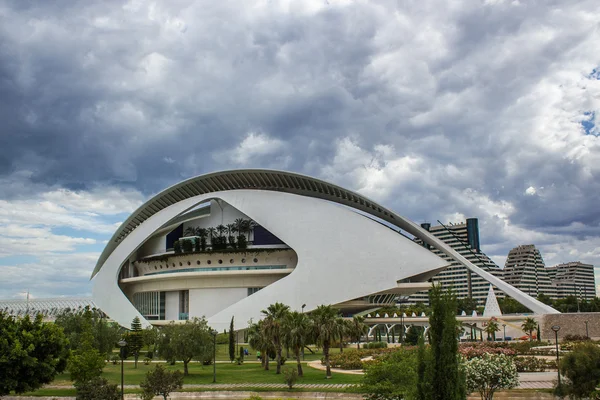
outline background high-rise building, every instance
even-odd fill
[[[432,234],[446,243],[475,265],[496,276],[501,277],[502,271],[490,258],[481,251],[478,224],[478,218],[469,218],[465,222],[445,224],[433,226],[427,222],[420,225]],[[481,305],[485,303],[489,288],[489,283],[479,276],[474,274],[440,251],[432,248],[418,238],[414,240],[451,264],[449,267],[432,278],[433,282],[441,284],[443,288],[453,290],[459,298],[471,297]],[[427,291],[422,291],[401,300],[407,303],[414,303],[419,302],[428,303]],[[496,290],[496,294],[502,296],[502,293]]]
[[[594,266],[590,264],[585,264],[578,261],[561,264],[547,268],[549,276],[556,289],[558,298],[564,298],[568,296],[575,296],[581,299],[592,300],[596,295],[596,290],[594,270]]]
[[[549,296],[553,299],[557,298],[557,293],[556,288],[552,283],[549,274],[548,268],[546,268],[540,252],[532,243],[527,245],[521,245],[511,249],[508,255],[503,273],[503,280],[508,283],[533,297],[543,294]]]

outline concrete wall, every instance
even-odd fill
[[[151,255],[165,253],[166,249],[166,234],[161,234],[150,238],[138,249],[137,254],[137,259],[143,258]]]
[[[190,318],[197,317],[209,317],[219,312],[242,299],[247,297],[247,288],[217,288],[213,289],[189,289],[189,298]]]
[[[245,214],[222,200],[212,200],[210,206],[210,214],[208,217],[204,217],[194,220],[185,222],[183,227],[184,231],[189,227],[199,227],[203,228],[216,227],[221,224],[225,225],[234,223],[237,218],[247,219],[251,219]],[[207,241],[210,245],[210,237],[208,237]],[[253,239],[252,235],[251,233],[250,240]],[[226,237],[227,233],[225,233]]]
[[[179,320],[179,291],[174,291],[170,292],[165,292],[165,320]]]
[[[600,339],[600,313],[565,313],[561,314],[547,314],[539,317],[538,321],[540,322],[541,336],[543,340],[555,340],[555,334],[550,328],[554,325],[559,325],[560,329],[558,333],[559,340],[563,339],[566,335],[586,335],[586,326],[585,321],[588,321],[588,328],[589,336],[594,339]]]

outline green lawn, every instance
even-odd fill
[[[228,344],[217,344],[217,348],[216,357],[217,361],[229,361],[229,348]],[[320,359],[323,355],[322,353],[322,349],[317,349],[314,345],[309,347],[316,353],[314,354],[310,353],[307,349],[305,352],[305,361],[311,361]],[[245,359],[255,361],[256,359],[256,351],[247,345],[247,344],[241,343],[236,348],[243,347],[249,350],[250,354]],[[148,349],[144,348],[140,354],[139,360],[142,361],[146,356]],[[329,349],[331,354],[339,353],[339,347]],[[112,353],[118,355],[118,350],[116,348]],[[133,357],[129,357],[128,360],[133,360]],[[285,357],[286,352],[284,349],[283,354]],[[237,354],[237,348],[236,350],[236,356]],[[355,348],[354,346],[351,348]],[[157,358],[155,355],[155,359]]]
[[[264,371],[259,363],[245,363],[241,365],[224,363],[217,363],[217,383],[284,383],[283,375],[276,375],[275,371],[276,367],[274,362],[270,362],[271,371]],[[332,380],[325,380],[325,371],[313,369],[304,364],[303,367],[305,376],[296,383],[360,383],[362,376],[338,373],[334,372]],[[184,384],[207,384],[212,383],[213,375],[213,366],[204,366],[198,363],[189,363],[189,375],[184,379]],[[155,368],[152,364],[147,366],[140,362],[135,370],[133,363],[125,363],[124,367],[125,379],[125,384],[132,385],[139,385],[148,370]],[[112,383],[120,383],[120,365],[107,364],[102,375]],[[68,374],[57,375],[54,385],[71,384]],[[179,362],[173,366],[167,365],[168,370],[183,370],[183,364]],[[282,368],[295,368],[295,362],[288,362]]]

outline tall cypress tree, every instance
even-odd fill
[[[230,323],[229,336],[229,353],[230,361],[233,362],[235,358],[235,349],[234,328],[234,318],[233,316]]]
[[[431,396],[432,400],[463,400],[467,397],[465,391],[464,377],[459,370],[458,347],[458,325],[455,314],[457,300],[455,295],[451,292],[444,292],[440,285],[434,285],[430,292],[430,303],[432,307],[432,314],[429,319],[430,325],[429,330],[432,356],[431,363],[432,389]]]

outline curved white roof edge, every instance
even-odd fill
[[[537,314],[551,314],[559,312],[489,273],[476,266],[445,243],[413,222],[359,194],[321,180],[300,174],[283,171],[260,169],[243,169],[217,172],[191,178],[170,187],[157,194],[137,209],[117,230],[102,253],[92,274],[92,278],[99,272],[105,262],[122,241],[141,224],[162,210],[180,202],[201,196],[206,199],[206,195],[213,193],[244,190],[281,192],[325,200],[355,208],[389,223],[411,234],[444,253],[501,290],[505,293]]]

